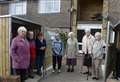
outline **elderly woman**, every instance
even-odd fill
[[[36,54],[36,47],[34,37],[34,32],[33,31],[29,31],[29,35],[28,39],[30,46],[30,61],[29,72],[29,76],[30,78],[34,78],[34,73],[33,72],[35,64]]]
[[[104,49],[106,45],[104,41],[103,39],[102,41],[101,34],[102,33],[96,32],[95,35],[95,40],[92,51],[93,55],[92,60],[93,58],[93,79],[98,80],[99,78],[99,70],[101,69],[99,69],[101,65],[105,51]]]
[[[37,69],[37,73],[40,77],[42,75],[41,68],[42,67],[43,67],[44,60],[45,58],[46,44],[46,40],[44,38],[43,32],[42,34],[41,32],[39,33],[38,34],[36,42],[36,50],[37,50],[36,54],[37,52],[36,57],[36,61]]]
[[[75,66],[77,62],[76,61],[76,57],[78,53],[78,49],[77,38],[76,40],[75,36],[73,32],[70,32],[68,35],[69,39],[68,37],[67,44],[66,52],[67,62],[68,68],[67,72],[74,72],[74,66]]]
[[[93,44],[95,39],[93,35],[92,37],[91,30],[89,29],[85,29],[85,35],[83,36],[82,43],[82,49],[84,56],[83,61],[83,65],[86,66],[87,66],[88,72],[83,73],[83,74],[87,74],[91,75],[92,68],[91,70],[92,64],[92,58],[91,57]]]
[[[57,35],[56,33],[55,38],[52,43],[52,47],[53,57],[52,55],[53,63],[53,73],[56,72],[56,63],[58,66],[58,73],[62,72],[61,71],[62,61],[62,57],[63,53],[62,55],[63,48],[63,44],[58,33]]]
[[[27,74],[27,70],[29,66],[30,58],[30,49],[29,51],[30,47],[29,49],[29,44],[26,38],[26,34],[27,30],[24,26],[22,26],[18,28],[18,36],[17,36],[12,40],[11,49],[12,64],[12,67],[14,71],[15,76],[16,75],[20,75],[21,77],[21,82],[24,82],[26,79]]]

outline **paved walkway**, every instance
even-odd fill
[[[107,82],[120,82],[120,81],[113,79],[108,79]]]
[[[64,68],[63,66],[62,71],[61,73],[53,73],[49,75],[47,75],[49,76],[43,79],[39,80],[39,82],[102,82],[102,80],[98,81],[93,81],[90,76],[88,80],[87,81],[87,76],[86,75],[82,75],[77,69],[75,72],[71,73],[66,72],[65,66]]]
[[[30,79],[27,81],[25,82],[104,82],[102,79],[98,81],[94,80],[91,79],[93,78],[89,77],[88,81],[87,79],[87,75],[84,75],[80,73],[80,68],[82,61],[79,61],[78,59],[78,64],[76,68],[75,66],[75,72],[71,73],[66,72],[66,69],[65,62],[63,62],[64,65],[62,67],[61,73],[52,73],[52,70],[51,70],[48,72],[46,77],[44,78],[39,79],[41,78],[37,76],[36,75],[35,79]],[[83,68],[84,70],[86,69],[84,68]]]

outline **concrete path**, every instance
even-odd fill
[[[79,61],[78,59],[78,64],[75,68],[75,72],[71,73],[66,72],[67,69],[65,68],[67,68],[65,64],[65,62],[63,62],[63,64],[62,68],[61,73],[52,73],[52,70],[48,71],[46,76],[44,77],[46,78],[41,78],[38,76],[37,76],[33,79],[29,79],[25,82],[104,82],[101,78],[99,81],[93,80],[92,81],[91,75],[87,81],[87,75],[84,75],[80,73],[82,63],[81,58]],[[86,70],[85,69],[84,67],[82,72]]]

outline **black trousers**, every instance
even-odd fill
[[[45,54],[41,54],[36,57],[36,61],[37,73],[41,73],[41,68],[43,67],[45,58]]]
[[[25,81],[27,78],[27,69],[14,69],[13,72],[14,70],[14,75],[20,75],[21,81],[21,82],[25,82]]]
[[[58,69],[61,69],[62,63],[62,56],[53,56],[53,69],[56,70],[56,65],[58,65]]]

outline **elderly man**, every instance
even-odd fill
[[[85,34],[82,40],[82,50],[84,54],[83,63],[83,65],[88,67],[88,71],[89,71],[89,67],[90,68],[91,68],[91,67],[92,65],[92,58],[91,57],[93,44],[95,39],[94,36],[91,35],[91,30],[89,29],[85,29]],[[91,73],[92,69],[91,69],[90,70],[90,72],[87,72],[83,73],[86,74],[90,74],[91,76]]]
[[[25,82],[27,74],[27,70],[29,66],[30,58],[30,51],[29,44],[26,38],[26,34],[27,30],[24,26],[22,26],[18,28],[18,36],[17,36],[12,40],[11,49],[12,64],[12,67],[14,71],[15,76],[16,75],[20,75],[21,77],[21,82]]]

